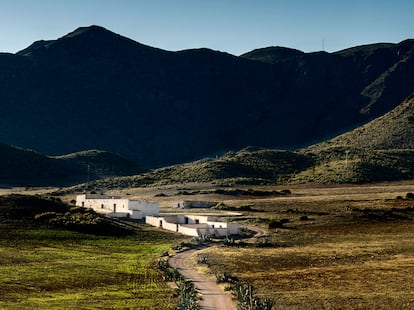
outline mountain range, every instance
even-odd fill
[[[172,52],[146,46],[98,26],[80,27],[57,40],[39,41],[15,54],[0,53],[0,142],[34,150],[40,153],[54,156],[92,149],[100,149],[115,153],[134,161],[140,166],[152,168],[222,154],[229,150],[237,150],[249,145],[270,148],[294,149],[322,141],[359,126],[391,110],[414,91],[414,84],[410,82],[414,72],[414,40],[407,40],[397,44],[383,43],[355,47],[334,53],[320,52],[311,53],[280,47],[258,49],[240,56],[207,49],[197,49]]]

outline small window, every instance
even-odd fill
[[[101,209],[104,209],[104,204],[101,204]]]

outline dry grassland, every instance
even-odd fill
[[[222,247],[203,250],[208,254],[213,272],[218,274],[226,271],[255,286],[261,295],[275,299],[277,307],[295,309],[405,309],[414,307],[414,244],[413,240],[414,222],[391,225],[371,225],[367,229],[359,228],[330,226],[318,229],[302,229],[307,242],[296,244],[295,240],[300,236],[295,236],[290,246],[266,248],[236,248]]]
[[[132,198],[147,199],[160,201],[163,211],[172,211],[170,207],[173,201],[185,199],[215,201],[234,207],[245,205],[251,206],[252,211],[243,211],[241,216],[228,216],[229,220],[237,221],[247,226],[256,226],[267,229],[270,221],[286,221],[282,228],[270,229],[266,238],[271,247],[258,247],[263,240],[252,240],[247,245],[235,247],[217,246],[202,250],[208,254],[209,269],[201,268],[212,275],[227,272],[237,277],[242,281],[250,283],[257,289],[259,296],[272,298],[276,303],[276,309],[414,309],[414,207],[414,200],[405,198],[406,194],[414,191],[414,182],[340,186],[314,186],[254,187],[261,190],[275,190],[290,189],[293,194],[286,196],[261,197],[208,194],[197,194],[200,190],[213,188],[213,184],[188,184],[184,185],[133,189],[110,192],[114,194],[127,195]],[[195,194],[191,195],[179,194],[184,190]],[[399,195],[404,199],[395,199]]]
[[[258,212],[244,212],[240,220],[247,225],[256,225],[266,229],[270,219],[287,219],[288,223],[282,228],[269,230],[268,240],[272,247],[258,247],[254,242],[244,246],[236,247],[217,246],[203,250],[208,256],[210,267],[208,271],[211,275],[227,272],[256,287],[260,296],[272,298],[276,303],[276,309],[414,309],[414,208],[414,200],[394,198],[414,191],[414,186],[408,183],[361,186],[300,187],[291,188],[293,194],[288,197],[258,198],[250,197],[214,197],[232,206],[250,204]],[[306,215],[309,219],[305,220],[299,218]]]

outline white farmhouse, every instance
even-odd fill
[[[92,208],[95,212],[105,214],[109,216],[121,218],[125,217],[135,219],[142,219],[148,216],[159,216],[159,203],[157,202],[134,200],[125,199],[120,197],[92,194],[85,194],[83,195],[78,195],[76,199],[76,205],[81,207]]]
[[[235,223],[220,222],[216,217],[193,215],[184,215],[180,214],[178,215],[150,216],[146,216],[146,223],[156,227],[159,227],[168,230],[181,233],[185,235],[200,237],[202,236],[225,237],[231,235],[235,235],[240,234],[240,225]]]

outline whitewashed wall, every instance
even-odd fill
[[[142,213],[142,217],[144,217],[148,215],[155,216],[159,215],[159,204],[158,202],[146,201],[133,200],[129,200],[128,209],[130,210],[134,210],[139,211]]]
[[[91,195],[78,195],[76,199],[76,205],[88,208],[91,208],[98,213],[107,214],[114,217],[130,217],[136,219],[141,219],[148,215],[159,215],[159,204],[156,202],[122,199],[118,197],[114,197],[101,195]]]
[[[179,227],[178,232],[179,232],[185,235],[198,237],[199,236],[199,229],[196,228],[183,225],[179,225]]]
[[[224,237],[226,236],[240,233],[240,224],[220,222],[215,217],[209,218],[216,220],[214,221],[208,220],[209,216],[190,215],[186,216],[182,215],[167,215],[163,217],[146,216],[146,223],[156,227],[161,227],[164,229],[171,231],[177,231],[183,234],[191,236],[198,236],[207,235],[219,237],[219,236]]]
[[[151,216],[146,216],[145,221],[147,224],[157,227],[161,226],[160,225],[160,219],[159,217]]]

